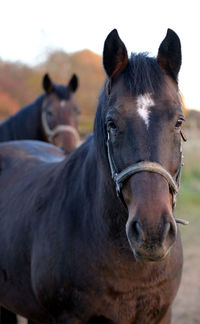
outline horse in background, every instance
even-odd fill
[[[74,74],[72,76],[67,86],[53,83],[48,74],[45,74],[43,78],[43,88],[46,93],[43,94],[32,103],[24,107],[17,113],[0,124],[0,141],[6,141],[24,139],[31,139],[45,141],[54,144],[62,149],[67,154],[71,153],[78,145],[80,141],[78,130],[78,117],[80,113],[80,109],[74,97],[74,94],[78,87],[78,77]],[[17,322],[16,314],[15,314],[1,307],[1,324],[16,324]]]
[[[103,62],[107,78],[100,97],[95,120],[94,133],[68,157],[63,158],[57,146],[49,153],[49,144],[29,141],[18,141],[0,144],[0,304],[22,315],[39,324],[161,324],[171,324],[171,308],[181,280],[183,258],[180,233],[174,213],[176,195],[178,191],[182,161],[181,140],[181,132],[184,119],[179,96],[178,75],[181,64],[181,47],[179,38],[173,30],[168,30],[167,35],[160,45],[156,59],[143,53],[133,54],[128,58],[127,50],[116,30],[112,30],[105,41],[103,55]]]
[[[78,77],[74,74],[72,76],[67,86],[53,83],[48,74],[45,74],[43,78],[43,88],[45,93],[40,96],[32,103],[24,107],[18,112],[0,124],[0,142],[5,141],[25,139],[31,139],[49,142],[63,149],[65,153],[71,153],[78,145],[80,140],[78,132],[78,117],[80,113],[80,109],[75,99],[74,94],[78,87]]]

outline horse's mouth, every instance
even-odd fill
[[[136,260],[142,262],[158,262],[163,261],[166,257],[168,253],[162,256],[156,257],[158,256],[152,257],[154,256],[143,256],[136,254],[134,254]]]
[[[169,254],[170,248],[166,251],[158,251],[160,252],[144,250],[136,251],[136,250],[129,241],[131,249],[136,260],[136,261],[143,262],[159,262],[164,260],[167,256]]]

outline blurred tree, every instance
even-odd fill
[[[10,93],[12,98],[14,98],[18,103],[20,109],[20,107],[25,105],[31,101],[35,97],[36,93],[34,88],[29,86],[29,80],[30,76],[34,75],[34,70],[24,65],[16,63],[1,62],[0,65],[0,91],[7,93]]]
[[[79,79],[79,86],[76,97],[82,112],[80,118],[80,131],[82,135],[85,135],[92,131],[94,117],[96,110],[99,93],[104,81],[105,76],[102,65],[102,57],[88,50],[85,50],[70,54],[65,53],[64,51],[59,50],[48,54],[47,59],[33,68],[27,66],[23,64],[6,62],[0,61],[0,93],[5,95],[7,99],[0,97],[0,115],[6,117],[15,111],[16,107],[19,109],[33,101],[43,92],[42,85],[42,79],[44,74],[48,72],[54,82],[65,84],[67,84],[73,73],[76,73]],[[187,110],[184,103],[183,95],[181,95],[182,104],[185,114]],[[9,102],[9,104],[1,104],[1,100]]]
[[[1,121],[8,117],[8,115],[10,115],[16,113],[18,109],[18,103],[15,99],[11,98],[9,94],[1,92],[0,93],[0,119]]]

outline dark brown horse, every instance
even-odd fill
[[[41,143],[22,141],[0,144],[1,165],[0,187],[0,304],[30,319],[36,323],[77,324],[111,323],[116,324],[170,324],[171,306],[180,283],[182,268],[182,249],[179,229],[173,214],[176,194],[178,190],[181,166],[181,127],[184,119],[179,98],[177,78],[181,63],[181,50],[179,38],[172,30],[168,30],[166,37],[160,45],[157,58],[152,58],[144,54],[134,54],[128,59],[126,47],[119,37],[117,31],[113,30],[108,36],[104,44],[103,62],[107,77],[104,88],[101,94],[95,120],[94,133],[76,150],[67,158],[63,158],[60,150]]]
[[[0,125],[0,141],[6,141],[24,139],[31,139],[45,141],[52,143],[64,149],[65,152],[70,153],[74,150],[79,142],[78,125],[78,115],[81,113],[74,97],[74,93],[77,89],[78,85],[78,79],[75,74],[72,76],[67,86],[53,83],[47,73],[44,75],[43,82],[43,88],[45,92],[32,103],[23,108],[17,113],[6,120]]]
[[[43,78],[43,88],[46,94],[43,94],[32,103],[23,108],[17,113],[6,120],[0,125],[0,141],[5,141],[23,139],[32,139],[44,141],[54,144],[63,149],[65,153],[71,153],[76,148],[80,141],[78,131],[78,117],[80,113],[80,109],[76,102],[74,95],[78,87],[78,77],[74,74],[72,76],[67,86],[53,83],[48,74],[45,74]],[[14,324],[17,322],[16,315],[2,309],[1,312],[1,320],[3,324]]]
[[[16,114],[4,121],[0,126],[0,141],[4,141],[20,139],[36,139],[52,143],[62,148],[67,153],[71,153],[79,143],[78,124],[78,115],[80,114],[80,110],[76,102],[73,93],[78,89],[78,79],[75,74],[72,76],[67,86],[57,84],[53,84],[48,74],[45,74],[43,81],[43,88],[45,93],[35,100],[34,102],[23,108]],[[17,323],[16,315],[2,308],[0,315],[2,324],[13,324]]]

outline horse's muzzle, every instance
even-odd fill
[[[129,243],[132,250],[136,259],[142,261],[160,261],[164,259],[168,254],[172,246],[176,239],[177,232],[177,228],[176,223],[172,215],[165,215],[163,218],[162,224],[155,223],[152,226],[145,222],[139,221],[139,216],[137,215],[133,218],[128,220],[126,226],[126,232]]]

